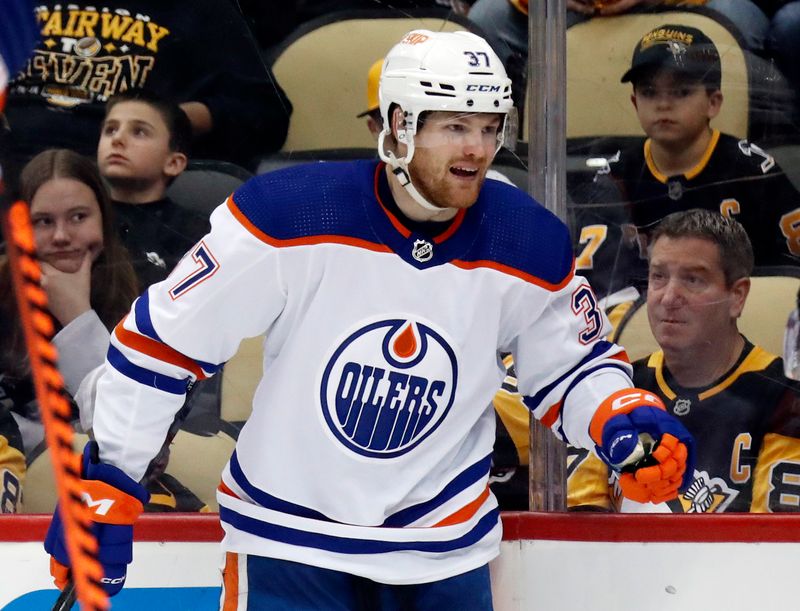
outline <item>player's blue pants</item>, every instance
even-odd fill
[[[220,610],[225,611],[434,611],[492,611],[489,571],[488,565],[441,581],[412,585],[388,585],[340,572],[287,561],[242,554],[228,553],[223,574],[223,586]]]

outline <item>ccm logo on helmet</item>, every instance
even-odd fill
[[[115,578],[107,578],[105,577],[101,578],[100,582],[104,584],[118,584],[122,583],[126,580],[126,576],[121,576],[123,577]]]
[[[471,84],[466,86],[466,91],[489,92],[500,92],[501,88],[497,85],[479,85]]]

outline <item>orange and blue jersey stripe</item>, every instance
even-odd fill
[[[568,381],[566,388],[559,395],[559,401],[550,406],[541,420],[545,426],[551,427],[558,419],[565,400],[571,390],[587,377],[595,374],[602,369],[613,369],[620,370],[628,376],[631,376],[632,369],[626,354],[619,346],[605,340],[598,340],[592,347],[591,351],[573,367],[531,396],[523,396],[523,402],[532,412],[538,409],[552,392]],[[560,425],[557,432],[562,438],[566,439],[563,429]],[[593,361],[599,361],[595,367],[586,367]]]
[[[172,348],[161,340],[152,323],[149,311],[149,298],[147,291],[134,302],[133,313],[136,332],[125,327],[127,317],[117,325],[114,331],[113,340],[109,347],[107,358],[112,367],[127,377],[145,385],[167,393],[179,395],[185,394],[192,379],[205,379],[219,370],[221,366],[193,359]],[[133,363],[126,354],[129,350],[131,354],[140,354],[160,362],[165,363],[186,371],[190,374],[182,378],[176,378]],[[114,343],[119,343],[119,349]]]
[[[390,528],[400,528],[411,525],[442,506],[466,489],[482,479],[487,478],[491,464],[491,454],[466,468],[448,483],[439,494],[429,500],[404,509],[386,518],[380,526]],[[254,502],[264,508],[300,517],[330,522],[336,521],[315,510],[276,497],[254,486],[245,476],[238,461],[237,454],[234,450],[229,463],[230,472],[237,486]],[[236,496],[227,486],[222,492]],[[482,492],[479,498],[485,499],[487,495]]]
[[[469,547],[484,537],[498,525],[498,513],[497,506],[492,507],[476,520],[466,532],[452,538],[433,541],[421,537],[415,540],[413,534],[403,541],[345,536],[331,532],[312,532],[307,529],[302,530],[244,514],[220,502],[220,520],[238,530],[278,542],[346,554],[380,554],[396,551],[410,550],[435,553],[441,553]],[[487,478],[492,456],[486,456],[461,472],[432,499],[404,509],[388,517],[379,527],[393,530],[410,528],[412,533],[418,521],[443,506],[476,482]],[[242,473],[235,452],[230,461],[230,472],[236,484],[249,499],[263,508],[293,516],[317,520],[333,525],[342,524],[317,511],[277,498],[253,486]],[[475,498],[439,520],[429,528],[451,526],[469,523],[486,504],[491,496],[487,485],[478,494]],[[238,495],[222,482],[219,489],[223,494],[239,499]]]

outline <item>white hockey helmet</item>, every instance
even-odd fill
[[[426,111],[497,113],[505,115],[503,125],[498,134],[498,150],[506,139],[506,134],[516,130],[516,120],[509,121],[509,114],[513,114],[513,102],[511,96],[511,82],[501,61],[484,39],[467,31],[435,32],[427,30],[413,30],[389,51],[384,60],[379,89],[379,104],[384,126],[378,144],[380,157],[390,165],[409,191],[420,204],[429,209],[437,209],[425,200],[411,184],[407,169],[414,153],[414,140],[420,115]],[[392,133],[390,111],[397,105],[404,111],[404,123],[397,136],[398,141],[408,146],[404,157],[399,158],[391,151],[385,150],[384,143],[386,137]]]

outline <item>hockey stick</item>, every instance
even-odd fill
[[[71,562],[71,572],[78,598],[84,611],[104,610],[109,608],[108,596],[99,584],[104,572],[97,558],[97,543],[90,530],[89,512],[82,503],[80,478],[81,458],[72,449],[73,435],[70,404],[67,400],[63,380],[56,364],[57,352],[50,341],[55,328],[47,309],[47,295],[40,285],[41,271],[35,255],[35,243],[27,205],[19,200],[10,206],[2,219],[11,278],[28,353],[32,379],[45,431],[45,438],[51,454],[66,546]],[[69,593],[58,598],[64,599],[61,609],[69,609],[72,605]],[[0,191],[0,203],[5,209],[6,195]]]
[[[29,359],[31,377],[45,430],[45,438],[51,453],[66,546],[71,562],[74,587],[70,584],[59,597],[61,610],[71,608],[77,595],[85,611],[108,610],[108,597],[100,585],[103,571],[97,557],[97,543],[90,530],[89,514],[80,497],[80,457],[72,451],[73,434],[70,422],[71,409],[60,373],[56,365],[57,353],[51,342],[54,326],[47,308],[47,296],[40,284],[41,271],[35,256],[35,242],[27,205],[20,201],[9,206],[10,200],[2,178],[3,165],[0,165],[0,225],[6,241],[7,262]],[[4,107],[7,78],[23,68],[40,38],[39,28],[31,3],[26,0],[3,0],[0,4],[0,112]]]
[[[76,592],[74,582],[70,581],[61,593],[51,611],[68,611],[73,608],[73,606],[76,601]]]

